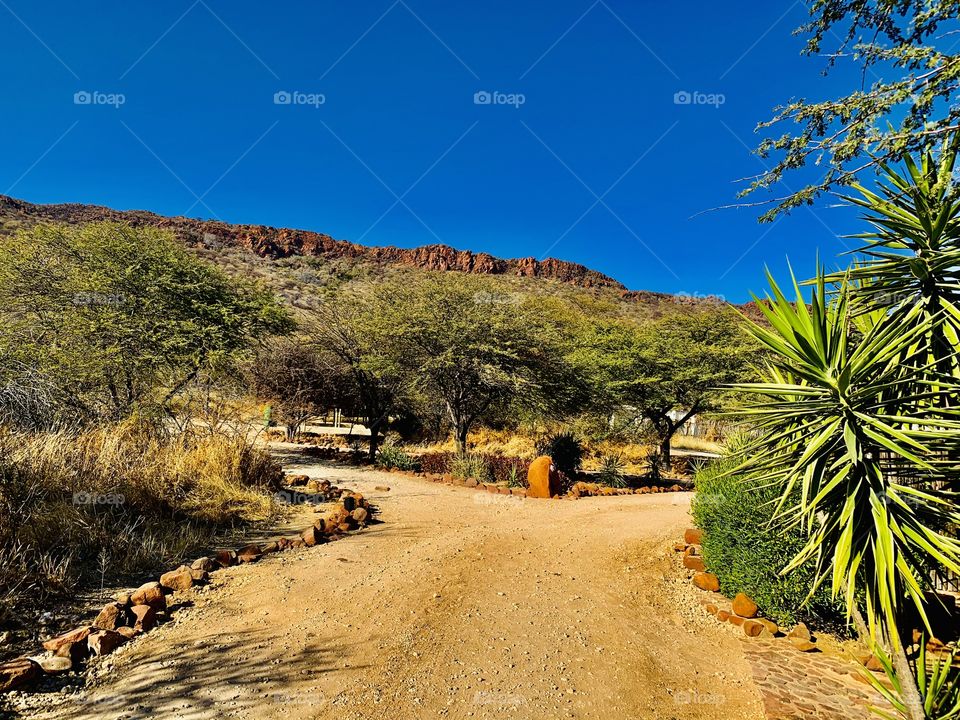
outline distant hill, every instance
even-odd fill
[[[105,220],[168,229],[187,247],[234,274],[259,277],[294,304],[309,306],[315,293],[329,291],[353,281],[373,280],[388,274],[413,271],[463,272],[503,277],[505,285],[518,291],[568,295],[586,295],[617,305],[630,316],[650,317],[725,304],[719,298],[683,296],[645,291],[631,291],[612,278],[579,264],[551,258],[540,260],[533,258],[504,259],[438,244],[409,249],[361,245],[311,231],[163,216],[147,211],[120,211],[100,206],[70,203],[42,205],[0,195],[0,232],[7,233],[42,222],[80,224]]]

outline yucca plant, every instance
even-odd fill
[[[960,717],[960,666],[956,650],[948,650],[929,658],[926,647],[927,637],[923,636],[920,641],[918,654],[911,662],[911,680],[916,684],[922,703],[923,719],[928,720],[953,720]],[[882,682],[865,669],[861,671],[870,684],[886,699],[896,714],[891,713],[881,708],[874,708],[874,712],[889,720],[911,717],[910,711],[903,699],[905,694],[902,679],[889,655],[877,646],[874,653],[886,675],[889,685]]]

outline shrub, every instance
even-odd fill
[[[450,464],[451,469],[451,473],[454,477],[464,479],[474,479],[480,482],[489,482],[493,478],[490,467],[485,458],[479,455],[470,453],[462,453],[453,457]]]
[[[395,468],[400,470],[409,471],[416,470],[418,466],[417,460],[397,445],[392,442],[387,442],[382,445],[378,452],[376,463],[377,466],[383,468]]]
[[[620,454],[610,454],[602,457],[597,479],[599,483],[618,488],[626,487],[627,484],[624,470],[625,466],[624,462]]]
[[[705,564],[719,579],[722,593],[731,597],[740,591],[749,595],[767,615],[782,624],[791,624],[801,619],[812,618],[823,624],[839,621],[844,609],[830,597],[828,587],[821,587],[805,605],[814,577],[813,567],[803,566],[785,576],[779,573],[805,545],[805,537],[798,528],[771,527],[772,501],[778,497],[776,490],[758,486],[747,478],[725,474],[738,463],[731,454],[701,469],[696,476],[696,492],[692,508],[694,520],[704,533],[702,550]]]
[[[419,455],[419,461],[422,472],[429,474],[435,474],[442,475],[451,472],[450,461],[453,454],[445,452],[430,452]]]
[[[524,486],[526,482],[526,471],[529,463],[519,458],[496,455],[483,455],[495,483],[507,483],[510,486]]]
[[[554,466],[561,472],[570,477],[574,476],[580,470],[584,453],[582,444],[571,432],[561,432],[549,436],[537,444],[538,454],[548,455],[552,458]]]

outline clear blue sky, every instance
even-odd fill
[[[35,202],[79,202],[322,231],[341,239],[406,247],[437,242],[505,257],[552,256],[589,265],[636,289],[723,295],[736,302],[764,289],[763,265],[783,273],[787,256],[804,276],[811,271],[816,253],[829,260],[846,246],[837,236],[858,230],[854,213],[829,202],[795,212],[773,226],[756,223],[756,209],[699,212],[735,201],[736,180],[764,169],[749,150],[758,142],[753,127],[790,96],[825,97],[858,81],[844,68],[823,79],[823,59],[801,57],[802,40],[791,33],[806,18],[802,2],[660,2],[629,0],[495,0],[481,3],[399,0],[262,3],[249,0],[168,0],[154,3],[0,0],[0,38],[6,69],[0,81],[3,119],[0,191]],[[723,104],[676,104],[675,94],[683,91],[723,96]],[[476,92],[503,93],[489,104],[475,102]],[[276,104],[277,92],[299,93],[290,104]]]

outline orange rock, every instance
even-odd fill
[[[685,552],[688,547],[685,543],[675,543],[673,547],[674,547],[674,551],[679,552]]]
[[[85,641],[94,629],[90,627],[84,626],[73,630],[44,642],[43,647],[47,650],[54,652],[58,651],[61,647],[69,643]]]
[[[712,615],[717,615],[719,611],[718,605],[712,603],[708,603],[705,607],[708,613]]]
[[[322,536],[320,531],[315,526],[311,526],[302,532],[301,537],[304,543],[308,547],[312,547],[316,545],[320,542]]]
[[[114,630],[125,624],[126,614],[123,606],[118,603],[108,603],[99,613],[93,624],[97,629]]]
[[[685,555],[700,555],[699,548],[701,546],[695,545],[686,545],[683,550]]]
[[[744,634],[750,637],[759,637],[766,629],[763,624],[754,620],[745,620],[742,625]]]
[[[719,580],[715,574],[703,572],[697,572],[692,579],[695,586],[703,590],[715,592],[719,592]]]
[[[789,632],[788,636],[791,640],[795,639],[803,641],[811,641],[811,636],[810,631],[804,623],[800,622]]]
[[[160,578],[160,585],[172,591],[181,591],[189,589],[193,586],[194,580],[190,569],[186,566],[181,566],[175,570],[163,574]]]
[[[693,555],[685,555],[683,558],[683,567],[699,572],[706,572],[706,567],[701,557]]]
[[[780,630],[779,626],[774,621],[764,618],[756,618],[756,622],[761,623],[768,632],[772,635],[776,635]]]
[[[130,595],[132,605],[137,605],[144,604],[153,606],[155,609],[162,610],[166,608],[166,599],[162,588],[158,582],[149,582],[141,586]]]
[[[738,593],[733,600],[732,605],[733,611],[738,615],[745,618],[754,618],[758,614],[759,608],[753,600],[743,593]]]
[[[528,468],[528,484],[527,497],[548,499],[560,493],[560,478],[551,458],[547,456],[541,456],[534,460]]]
[[[745,621],[745,619],[734,614],[732,614],[726,619],[732,624],[738,626],[742,626]]]
[[[702,531],[697,528],[688,528],[684,534],[684,541],[688,544],[702,544]]]
[[[730,611],[724,610],[718,610],[716,614],[717,619],[723,622],[727,621],[731,615]]]
[[[94,632],[87,638],[88,646],[92,653],[97,656],[108,655],[125,643],[128,639],[118,632],[107,630],[99,630]]]
[[[150,631],[156,624],[157,614],[155,609],[147,605],[137,605],[130,609],[136,620],[133,629],[136,631]]]
[[[43,671],[39,664],[29,658],[21,658],[0,663],[0,692],[4,692],[27,686],[39,681],[44,675]]]

